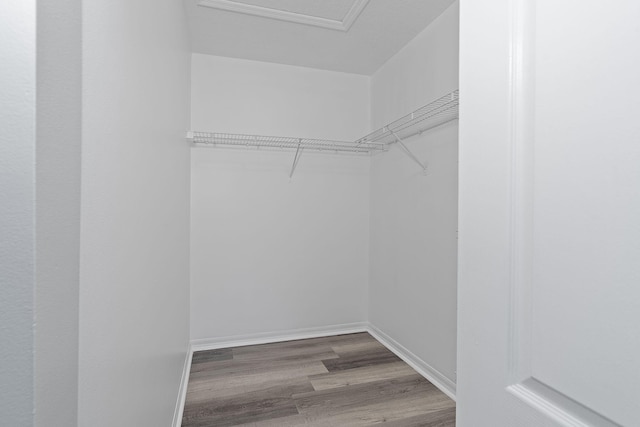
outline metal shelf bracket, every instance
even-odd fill
[[[294,159],[291,170],[289,175],[289,179],[291,180],[300,158],[302,154],[303,148],[301,148],[302,142],[303,141],[299,140]]]
[[[425,174],[427,173],[427,166],[414,155],[411,151],[404,143],[400,137],[394,132],[390,130],[388,130],[394,137],[404,153],[412,160],[420,166]]]

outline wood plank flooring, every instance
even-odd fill
[[[209,427],[240,426],[271,427],[308,426],[369,426],[383,423],[390,427],[415,427],[420,426],[455,427],[455,403],[367,333],[354,334],[198,352],[194,352],[182,423],[182,427]]]

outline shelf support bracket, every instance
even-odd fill
[[[291,179],[297,166],[297,165],[302,154],[303,149],[301,147],[301,141],[299,141],[294,159],[291,170],[289,175],[289,179]]]
[[[389,131],[394,137],[404,153],[422,168],[423,172],[426,173],[427,171],[427,166],[422,162],[415,156],[398,136],[395,132],[394,132],[390,130]]]

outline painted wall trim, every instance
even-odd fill
[[[296,340],[363,332],[367,332],[368,322],[357,322],[347,324],[335,325],[320,327],[296,329],[280,331],[216,338],[192,340],[191,345],[192,351],[199,351],[241,346],[263,344]]]
[[[354,0],[350,9],[342,20],[331,19],[327,18],[282,10],[228,0],[200,0],[197,5],[211,8],[239,13],[288,22],[347,32],[351,27],[370,0]]]
[[[453,400],[456,401],[456,383],[403,346],[388,335],[373,325],[369,323],[368,331],[371,335],[399,357]]]
[[[187,348],[181,381],[180,383],[176,406],[174,413],[174,417],[172,425],[174,427],[181,427],[185,403],[189,377],[193,354],[194,350],[190,344]]]

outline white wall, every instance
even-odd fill
[[[191,122],[193,130],[284,136],[294,136],[343,140],[354,140],[369,130],[369,100],[368,87],[370,79],[366,76],[291,66],[197,54],[192,54],[192,103]]]
[[[428,163],[429,174],[423,177],[421,169],[396,147],[388,153],[374,157],[371,174],[371,252],[370,321],[449,380],[455,383],[456,355],[457,148],[457,122],[453,121],[428,133],[406,140],[407,146],[422,160]],[[372,118],[374,128],[380,127],[457,88],[458,82],[458,4],[456,3],[381,68],[372,78]]]
[[[171,424],[188,343],[189,150],[184,134],[188,128],[190,63],[183,3],[171,0],[83,2],[83,123],[81,217],[79,397],[78,424],[82,426],[165,426]]]
[[[314,154],[303,154],[292,181],[288,177],[294,153],[196,148],[192,151],[191,251],[191,338],[206,339],[334,325],[365,321],[367,317],[369,202],[369,158]],[[192,66],[192,126],[193,130],[354,140],[369,130],[369,81],[367,77],[288,66],[194,54]]]
[[[39,0],[38,4],[37,33],[37,95],[36,254],[35,379],[35,420],[37,426],[77,426],[78,372],[78,323],[80,223],[81,101],[81,0],[63,0],[54,2]]]
[[[20,427],[33,425],[33,341],[34,301],[35,279],[34,275],[35,245],[34,233],[35,213],[35,120],[36,102],[35,98],[36,78],[35,67],[36,59],[35,2],[12,0],[3,3],[3,11],[0,15],[0,54],[4,62],[0,70],[0,195],[0,290],[0,410],[3,425]]]

